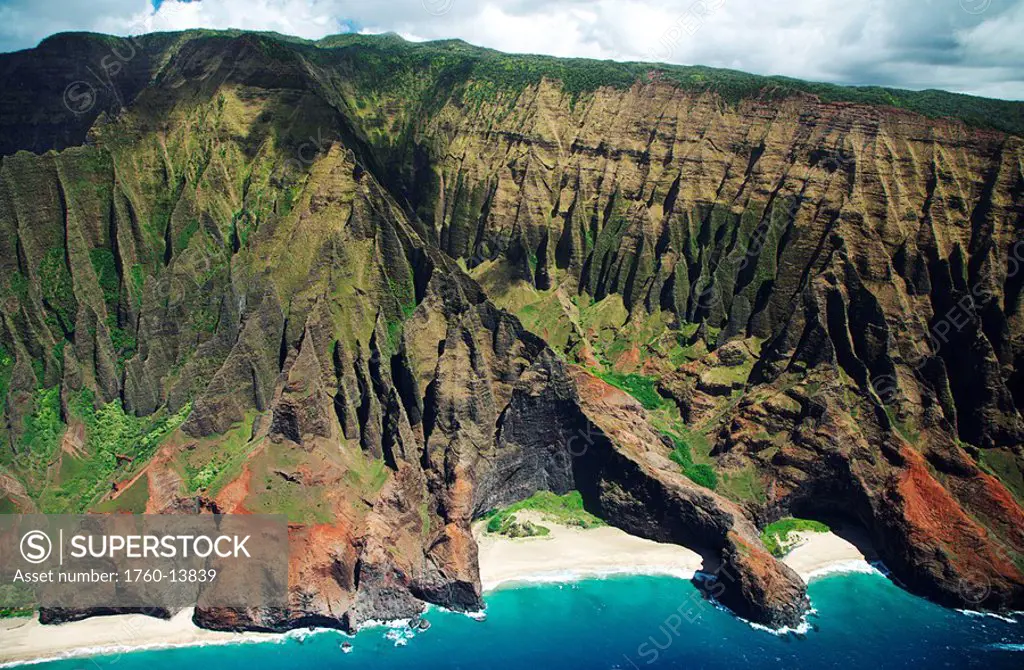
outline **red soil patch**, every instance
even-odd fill
[[[215,499],[218,508],[225,514],[251,514],[249,510],[245,508],[244,503],[250,492],[252,475],[247,463],[237,478],[225,485]]]
[[[974,477],[962,479],[958,478],[950,480],[950,487],[963,506],[980,517],[995,532],[1018,552],[1024,553],[1024,512],[1013,496],[997,478],[983,472],[979,469]]]
[[[616,371],[622,373],[628,373],[633,372],[639,368],[641,363],[640,348],[635,344],[625,351],[613,362],[613,366]]]
[[[173,508],[178,496],[182,482],[181,478],[171,466],[172,453],[170,447],[165,447],[160,450],[146,469],[149,475],[149,496],[145,512],[149,514],[157,514]]]
[[[901,474],[895,491],[903,503],[900,510],[908,526],[908,536],[913,544],[921,547],[938,545],[949,557],[951,563],[962,574],[998,575],[1010,581],[1021,583],[1024,579],[1015,566],[998,552],[985,529],[969,517],[951,495],[931,474],[922,455],[906,446],[900,452],[906,460],[907,467]]]
[[[590,405],[604,404],[609,405],[629,405],[636,404],[639,408],[639,403],[625,392],[609,384],[579,367],[571,366],[570,372],[577,387],[581,400]]]
[[[308,526],[289,524],[290,559],[289,564],[289,583],[313,592],[333,616],[339,616],[346,611],[351,604],[355,587],[354,569],[358,556],[353,536],[345,519],[339,518],[337,523]]]
[[[584,340],[578,354],[579,359],[583,362],[584,365],[591,367],[597,367],[600,365],[599,361],[595,357],[593,349],[588,341]]]

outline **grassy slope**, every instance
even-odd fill
[[[554,522],[562,525],[589,528],[603,525],[604,521],[584,510],[582,498],[579,492],[573,491],[560,496],[548,491],[540,491],[526,499],[501,510],[494,510],[485,517],[488,521],[488,532],[501,532],[506,528],[510,518],[518,511],[533,511]]]

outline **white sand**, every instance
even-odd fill
[[[833,533],[801,532],[796,546],[783,558],[784,562],[808,582],[817,577],[834,572],[847,572],[854,571],[863,572],[872,570],[865,555],[851,542]]]
[[[701,556],[692,550],[674,544],[663,544],[639,538],[612,527],[602,527],[585,530],[554,524],[530,512],[519,512],[516,518],[540,524],[552,530],[548,536],[512,539],[485,533],[483,522],[474,529],[478,541],[481,583],[485,592],[499,585],[516,582],[563,581],[619,573],[646,574],[667,574],[690,580],[702,564]]]
[[[281,637],[271,634],[218,632],[198,628],[192,622],[192,610],[187,608],[168,621],[141,615],[121,615],[95,618],[53,626],[45,626],[39,623],[37,617],[0,620],[0,664],[9,665],[27,661],[115,653],[131,650],[212,644],[223,644],[277,640]]]
[[[642,574],[664,574],[689,579],[702,567],[702,557],[695,552],[679,545],[658,543],[630,535],[618,529],[607,527],[585,530],[557,525],[540,517],[535,513],[520,513],[516,517],[546,526],[552,531],[548,536],[514,539],[485,533],[482,522],[475,529],[479,550],[481,581],[485,591],[494,589],[498,585],[517,582],[562,581],[619,573]],[[855,545],[831,532],[815,533],[799,533],[798,545],[782,560],[806,581],[831,572],[872,570],[865,557]]]
[[[540,518],[530,511],[517,514],[520,519],[542,524],[551,530],[549,536],[513,539],[484,533],[482,522],[474,529],[478,540],[481,579],[484,590],[489,591],[503,584],[545,581],[567,581],[614,574],[666,574],[689,580],[702,564],[701,555],[685,547],[645,540],[611,527],[584,530],[562,526]],[[116,653],[147,648],[278,641],[283,637],[272,634],[215,632],[197,628],[191,621],[191,609],[179,613],[169,621],[138,615],[101,617],[55,626],[44,626],[35,618],[0,620],[0,666],[42,659]],[[851,543],[831,533],[803,533],[797,547],[783,560],[806,581],[829,572],[871,570],[863,554]]]

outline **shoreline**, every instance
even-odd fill
[[[36,616],[0,620],[0,668],[33,665],[45,662],[93,656],[108,655],[150,650],[220,645],[280,642],[286,640],[289,634],[259,633],[238,633],[208,630],[196,626],[192,621],[193,608],[186,608],[167,620],[136,614],[127,614],[97,617],[58,625],[42,625]]]
[[[679,545],[662,543],[636,537],[609,526],[586,530],[566,527],[545,519],[533,512],[520,512],[517,518],[549,527],[551,533],[547,536],[512,539],[485,533],[482,522],[473,527],[479,550],[481,583],[485,593],[515,583],[554,583],[627,574],[638,575],[664,575],[689,580],[702,570],[703,558],[696,552]],[[851,542],[831,532],[801,532],[793,549],[781,560],[798,574],[806,583],[830,574],[853,572],[876,572],[869,562],[873,555],[867,555]]]
[[[549,521],[536,512],[517,512],[517,519],[544,526],[551,531],[545,536],[513,539],[485,532],[485,525],[482,521],[474,525],[474,534],[478,547],[481,585],[485,593],[510,584],[568,582],[620,574],[662,574],[689,580],[701,569],[704,560],[697,552],[679,545],[659,543],[630,535],[609,525],[588,529],[573,528]]]
[[[528,512],[520,517],[542,524],[551,530],[548,536],[513,539],[484,533],[484,523],[475,524],[474,534],[478,540],[481,584],[484,594],[518,585],[577,582],[582,580],[635,575],[663,575],[691,581],[704,562],[698,553],[679,545],[659,543],[639,538],[607,525],[586,530],[558,525]],[[298,635],[309,635],[305,630],[284,633],[235,633],[202,629],[193,624],[191,607],[165,620],[134,614],[99,617],[53,626],[40,625],[37,616],[0,620],[0,668],[32,665],[49,661],[150,650],[202,646],[283,642]],[[783,560],[807,582],[834,573],[876,571],[853,544],[831,533],[809,533]]]

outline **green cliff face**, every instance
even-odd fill
[[[277,613],[203,612],[204,625],[285,628],[326,615],[340,626],[412,612],[424,601],[471,608],[481,599],[471,520],[540,491],[580,491],[587,509],[634,533],[714,550],[742,576],[721,599],[749,619],[784,624],[800,616],[804,586],[762,548],[758,527],[785,516],[850,518],[868,529],[890,567],[912,588],[954,606],[1024,607],[1023,510],[1024,286],[1024,105],[940,93],[850,89],[716,70],[510,56],[451,41],[414,46],[392,36],[339,36],[313,43],[267,34],[189,32],[122,39],[91,35],[55,35],[33,50],[0,56],[5,97],[0,108],[0,372],[0,510],[286,512],[295,524],[293,574],[296,608]]]

